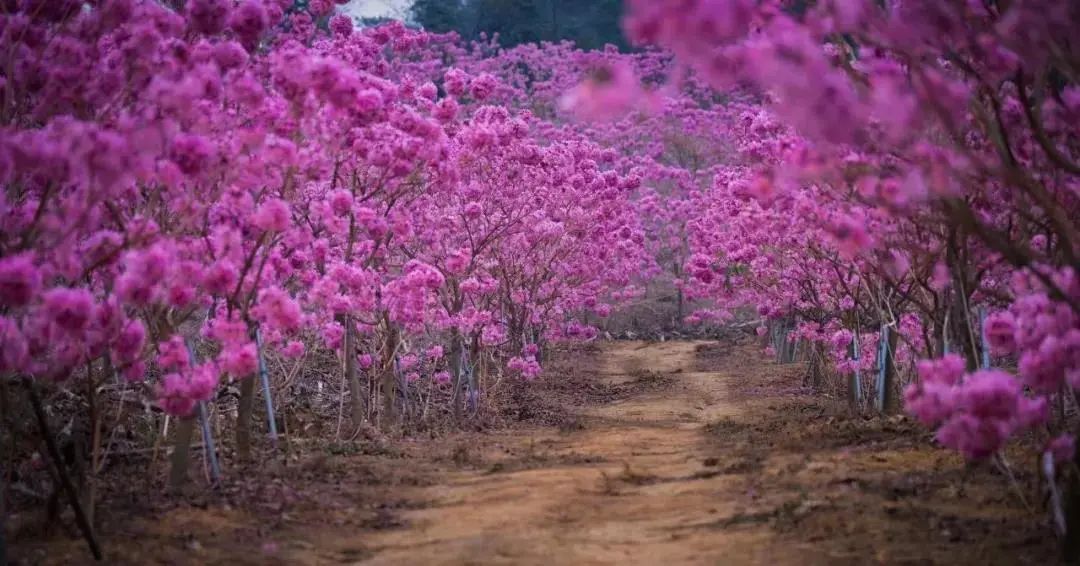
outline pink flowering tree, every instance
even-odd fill
[[[923,382],[908,390],[909,407],[929,424],[940,425],[938,440],[974,459],[994,455],[1017,432],[1048,425],[1051,435],[1068,424],[1048,422],[1045,404],[1072,399],[1070,377],[1079,363],[1069,343],[1079,334],[1080,288],[1077,284],[1077,157],[1074,145],[1078,92],[1073,82],[1078,60],[1069,36],[1080,15],[1071,4],[832,1],[797,10],[775,2],[642,2],[630,2],[625,26],[635,40],[662,45],[699,78],[721,89],[745,83],[760,89],[779,118],[795,127],[810,143],[792,191],[801,192],[807,184],[873,212],[852,219],[842,233],[871,235],[852,241],[855,253],[870,254],[895,238],[878,238],[870,219],[878,216],[904,233],[948,227],[929,251],[943,257],[933,263],[930,281],[943,288],[947,279],[957,300],[935,308],[938,327],[959,326],[968,341],[978,335],[976,311],[962,299],[982,298],[987,304],[1013,303],[1007,312],[991,316],[985,329],[997,337],[995,350],[1021,359],[1016,377],[997,371],[973,372],[977,345],[964,349],[967,360],[957,370],[954,357],[922,368]],[[1054,442],[1046,457],[1059,464],[1072,459],[1071,441]],[[1062,515],[1056,515],[1059,532],[1067,530]],[[992,280],[983,285],[980,275],[990,273]]]

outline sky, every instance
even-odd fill
[[[342,11],[350,14],[355,17],[371,17],[390,16],[397,17],[403,15],[409,3],[409,0],[352,0],[342,7]]]

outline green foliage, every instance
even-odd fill
[[[359,19],[358,25],[362,27],[374,27],[388,23],[394,21],[394,18],[388,17],[364,17]]]
[[[411,8],[411,20],[425,29],[441,33],[456,31],[465,39],[478,39],[481,33],[491,34],[498,33],[501,45],[508,46],[531,42],[571,40],[584,49],[602,48],[605,44],[613,44],[625,51],[628,47],[620,27],[623,0],[415,0]]]
[[[428,31],[439,33],[445,33],[451,31],[461,31],[459,27],[463,23],[464,7],[462,0],[415,0],[410,9],[412,19]]]

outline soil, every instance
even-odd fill
[[[230,483],[215,491],[199,490],[184,498],[142,498],[112,494],[98,519],[109,564],[801,564],[1053,564],[1059,558],[1022,450],[1010,456],[1019,482],[1014,486],[992,467],[967,466],[953,455],[934,447],[928,432],[902,417],[856,416],[838,403],[801,388],[804,367],[767,362],[752,343],[682,342],[608,342],[597,348],[563,353],[549,364],[547,378],[519,389],[517,403],[505,416],[516,425],[425,439],[326,444],[247,470],[232,470]],[[9,541],[17,564],[77,564],[90,562],[80,541],[62,533],[46,537],[32,528],[27,517],[13,517]]]

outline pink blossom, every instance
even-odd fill
[[[188,380],[182,375],[174,373],[163,375],[159,395],[159,404],[166,413],[173,416],[184,417],[189,416],[193,411],[196,405],[196,401],[188,395]]]
[[[519,357],[511,358],[507,364],[508,369],[519,373],[525,380],[532,380],[539,376],[542,370],[536,359],[532,356]]]
[[[954,387],[940,382],[930,382],[922,384],[911,384],[905,390],[905,409],[926,426],[936,426],[946,419],[955,411],[956,395]]]
[[[447,257],[446,262],[447,271],[453,274],[460,274],[464,272],[469,263],[470,257],[467,251],[461,250],[454,253]]]
[[[867,231],[865,223],[854,217],[844,216],[837,219],[830,229],[832,233],[838,248],[845,257],[852,258],[869,249],[872,245],[873,241]]]
[[[470,95],[475,99],[481,101],[487,100],[494,92],[498,85],[498,80],[492,75],[487,73],[483,73],[473,79],[469,86]]]
[[[985,370],[973,374],[965,384],[958,404],[969,413],[981,419],[991,419],[1008,420],[1016,415],[1018,407],[1017,402],[1022,391],[1019,382],[1009,374],[998,370]]]
[[[282,355],[291,359],[300,359],[305,355],[306,348],[303,342],[293,340],[287,343],[285,347],[282,350]]]
[[[434,117],[441,122],[451,122],[456,118],[460,110],[460,105],[452,98],[445,98],[437,103],[433,112]]]
[[[324,16],[330,13],[334,8],[334,4],[332,0],[309,0],[308,8],[311,14],[315,16]]]
[[[159,354],[157,360],[158,365],[166,370],[184,371],[188,368],[189,362],[189,354],[183,338],[179,336],[172,336],[168,340],[161,342],[158,346]]]
[[[299,304],[284,290],[276,287],[270,287],[260,292],[257,303],[253,311],[256,317],[271,329],[286,332],[292,332],[299,329],[303,320],[303,314]]]
[[[11,319],[0,316],[0,371],[7,372],[14,372],[21,371],[30,363],[29,352],[29,346],[24,335]]]
[[[173,141],[173,160],[182,172],[187,175],[198,175],[204,173],[214,159],[216,151],[213,145],[203,136],[188,134],[180,134]]]
[[[241,45],[232,41],[223,41],[214,45],[213,52],[213,59],[222,69],[226,70],[243,67],[249,60],[248,54]]]
[[[352,34],[353,30],[353,21],[349,16],[342,14],[332,16],[329,22],[329,27],[335,36],[346,37]]]
[[[126,324],[113,345],[113,354],[117,363],[124,364],[136,362],[141,354],[146,342],[146,331],[142,322],[138,320],[131,320]]]
[[[951,275],[948,268],[948,266],[944,263],[940,261],[934,264],[930,285],[933,290],[940,292],[948,288],[951,283]]]
[[[227,0],[191,0],[186,5],[187,14],[189,23],[196,32],[210,35],[219,33],[224,29],[231,2]]]
[[[258,369],[258,353],[256,344],[252,343],[240,344],[228,344],[217,359],[222,371],[235,378],[245,378],[255,373]]]
[[[188,395],[198,401],[207,401],[211,399],[219,382],[220,377],[218,372],[218,368],[213,364],[202,364],[194,369],[190,374],[188,389]]]
[[[321,329],[321,336],[328,348],[337,349],[341,347],[345,331],[344,327],[340,324],[336,322],[331,322],[324,325]]]
[[[341,216],[348,214],[351,210],[353,205],[353,198],[351,193],[345,190],[336,190],[331,193],[328,202],[334,214]]]
[[[171,285],[166,292],[166,299],[168,304],[175,308],[183,308],[190,305],[196,299],[196,290],[192,281],[188,280],[184,280]],[[193,274],[189,272],[184,276],[192,276],[196,281],[199,277],[197,272]]]
[[[902,279],[907,276],[910,269],[910,261],[905,254],[896,250],[892,250],[888,255],[886,262],[886,270],[893,279]]]
[[[9,307],[17,307],[26,305],[41,288],[41,274],[28,255],[16,255],[0,259],[0,304]]]
[[[461,70],[456,68],[452,68],[447,70],[444,76],[444,85],[447,92],[453,96],[460,96],[464,94],[468,84],[469,78],[467,74]]]
[[[228,26],[245,44],[252,45],[257,42],[259,36],[270,23],[268,14],[261,0],[242,0],[233,11],[228,20]]]
[[[1001,311],[990,314],[986,318],[984,324],[984,329],[987,339],[993,352],[999,355],[1005,355],[1014,352],[1016,348],[1015,333],[1015,319],[1012,314],[1007,311]]]
[[[966,370],[966,364],[963,358],[956,354],[948,354],[939,359],[933,360],[920,360],[917,364],[918,375],[924,383],[938,383],[946,385],[957,385],[963,377]]]
[[[227,260],[219,260],[211,265],[209,269],[205,272],[202,283],[208,292],[214,294],[225,295],[232,292],[237,283],[239,278],[239,274],[233,263]]]
[[[217,368],[212,364],[204,364],[194,368],[191,372],[166,374],[162,379],[158,394],[159,404],[166,413],[174,416],[185,417],[190,415],[198,402],[210,400],[217,386],[219,379]]]
[[[483,209],[481,204],[474,202],[472,202],[467,204],[464,208],[464,212],[466,217],[471,219],[475,219],[480,217],[483,213]]]
[[[634,71],[628,64],[620,62],[598,68],[588,77],[560,100],[560,107],[580,119],[605,121],[618,118],[634,109],[641,107],[647,97]]]
[[[222,316],[209,320],[204,329],[204,335],[217,341],[224,345],[237,346],[247,343],[249,338],[249,332],[248,325],[243,321],[235,317],[230,319]]]
[[[130,364],[123,368],[121,375],[123,379],[129,383],[140,383],[146,378],[146,363],[140,360]]]
[[[942,445],[960,452],[966,457],[974,460],[983,459],[993,454],[1002,448],[1011,431],[1007,423],[997,420],[983,420],[967,414],[958,414],[947,421],[937,432],[936,438]]]
[[[282,232],[288,229],[291,223],[291,218],[290,207],[283,199],[272,198],[260,205],[253,216],[252,221],[254,225],[266,231],[273,232]]]
[[[383,96],[378,90],[372,89],[365,89],[357,94],[355,101],[355,110],[362,115],[368,115],[377,112],[384,107],[384,100]]]
[[[59,327],[70,332],[79,332],[85,328],[90,319],[94,305],[94,299],[90,292],[84,289],[64,288],[52,288],[44,294],[44,310],[51,321]]]

